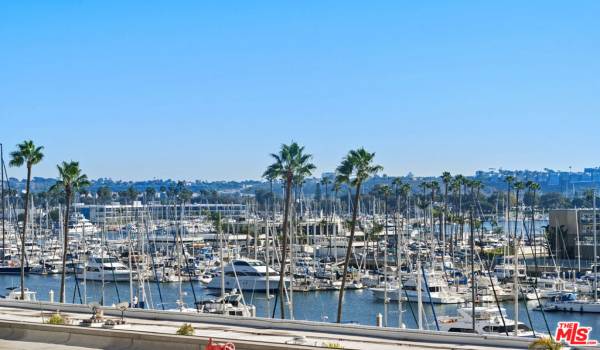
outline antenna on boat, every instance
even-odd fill
[[[3,149],[3,145],[4,144],[0,143],[0,169],[1,177],[0,184],[1,190],[0,195],[2,218],[2,247],[1,264],[4,265],[5,257],[5,199],[4,194],[5,196],[4,187],[4,166]]]

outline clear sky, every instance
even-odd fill
[[[292,139],[304,144],[321,171],[333,169],[350,148],[362,146],[377,153],[377,159],[389,175],[407,174],[434,175],[446,170],[468,174],[477,169],[497,168],[564,169],[599,165],[597,142],[600,132],[600,1],[117,1],[0,1],[0,139],[10,151],[16,143],[29,138],[46,147],[46,158],[33,175],[55,177],[55,164],[62,160],[79,160],[88,176],[121,179],[229,179],[258,178],[270,161],[268,154]],[[22,177],[24,172],[12,169],[10,175]]]

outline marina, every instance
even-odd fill
[[[599,2],[454,2],[240,1],[50,1],[8,0],[0,3],[0,58],[0,323],[0,350],[271,350],[298,349],[394,350],[398,349],[465,350],[517,349],[540,350],[600,349],[600,166],[594,145],[600,125],[600,105],[597,98],[600,48]]]
[[[594,303],[586,304],[585,300],[593,299],[594,282],[587,263],[579,273],[566,267],[582,263],[555,260],[542,233],[548,218],[538,217],[522,223],[508,220],[504,227],[520,227],[521,260],[501,253],[496,257],[484,255],[486,251],[496,251],[511,240],[503,232],[484,225],[468,247],[469,237],[464,234],[451,245],[440,238],[441,230],[471,231],[471,226],[444,227],[433,217],[415,207],[414,211],[391,216],[375,212],[365,213],[362,219],[362,241],[353,244],[351,266],[346,276],[344,303],[348,306],[342,323],[406,329],[472,333],[468,313],[488,313],[489,324],[474,327],[476,333],[514,335],[531,338],[546,335],[559,321],[580,320],[600,330],[596,317],[585,313],[594,312]],[[85,219],[85,207],[75,205],[77,212],[69,219],[65,303],[112,306],[125,302],[132,308],[196,314],[205,313],[248,317],[277,318],[279,313],[280,241],[273,239],[281,229],[281,219],[247,208],[233,215],[219,212],[187,213],[176,204],[170,211],[181,218],[154,218],[152,208],[137,203],[137,214],[122,220],[117,231],[103,231],[104,224]],[[289,248],[283,287],[287,319],[334,323],[336,317],[334,305],[341,291],[343,253],[348,247],[348,230],[342,225],[343,214],[333,213],[314,217],[308,201],[295,233],[299,238]],[[26,241],[26,300],[56,302],[59,298],[63,233],[64,227],[51,225],[41,210],[32,224],[31,239]],[[5,219],[5,241],[17,242],[6,247],[5,270],[0,276],[7,300],[19,300],[20,247],[14,223]],[[526,239],[527,222],[535,227],[536,239]],[[366,240],[367,232],[377,230],[377,223],[382,223],[373,239]],[[557,301],[568,297],[569,306],[563,306]],[[520,293],[515,293],[514,286],[518,280]],[[515,333],[514,322],[519,322],[519,332]],[[477,306],[471,309],[473,297]],[[600,337],[596,329],[591,335]]]
[[[441,197],[437,181],[421,182],[416,190],[398,180],[374,186],[361,203],[359,191],[352,201],[329,195],[318,200],[288,191],[291,182],[283,182],[284,196],[278,199],[273,191],[265,202],[247,201],[242,205],[187,205],[181,194],[161,201],[134,196],[132,204],[89,205],[78,201],[54,208],[47,203],[37,208],[35,202],[26,205],[31,213],[25,223],[17,221],[18,202],[4,195],[4,180],[2,184],[2,249],[0,283],[6,290],[2,302],[12,307],[37,305],[67,310],[118,308],[173,313],[186,317],[209,315],[222,317],[295,320],[394,329],[514,337],[534,340],[541,337],[551,337],[558,322],[576,320],[593,326],[591,336],[600,336],[600,321],[592,314],[600,312],[595,266],[587,261],[558,259],[557,237],[551,239],[553,216],[519,202],[519,192],[526,186],[508,178],[507,199],[512,188],[517,191],[515,206],[506,206],[499,196],[494,209],[484,212],[475,191],[482,187],[477,181],[458,177],[444,179],[445,192]],[[528,181],[527,193],[535,195],[536,184]],[[266,179],[271,177],[272,167],[265,172]],[[451,196],[447,189],[458,184]],[[324,178],[320,183],[329,184],[332,179]],[[393,188],[396,196],[390,201]]]

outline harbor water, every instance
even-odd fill
[[[189,307],[193,307],[194,302],[215,298],[211,293],[218,292],[206,289],[200,282],[181,282],[181,293],[179,283],[160,283],[160,290],[155,282],[146,283],[145,288],[147,306],[156,309],[177,309],[177,301],[181,295],[184,302]],[[300,320],[335,322],[337,309],[338,291],[293,292],[294,318]],[[383,301],[376,300],[368,289],[361,290],[347,290],[344,297],[344,307],[343,322],[370,325],[375,325],[377,313],[385,314]],[[592,339],[600,339],[600,318],[596,314],[553,312],[546,312],[545,317],[551,332],[553,333],[559,321],[579,321],[583,326],[592,327]],[[88,281],[86,287],[79,280],[79,292],[75,287],[75,277],[68,274],[66,296],[67,302],[102,302],[102,283]],[[54,291],[54,300],[57,301],[60,287],[60,275],[27,275],[25,281],[26,287],[37,292],[38,300],[49,300],[49,291]],[[537,302],[526,302],[521,301],[519,307],[519,320],[529,325],[533,322],[533,328],[542,335],[548,333],[542,312],[532,310]],[[129,300],[130,293],[129,283],[104,283],[104,305],[110,305]],[[267,302],[265,293],[244,293],[246,302],[255,305],[257,309],[257,316],[262,317],[272,316],[275,303],[279,308],[279,303],[272,297],[270,304],[271,309],[267,311]],[[431,304],[424,304],[426,329],[436,330],[434,311],[437,316],[456,314],[457,305],[435,305],[432,311]],[[407,328],[417,328],[414,316],[417,312],[417,303],[402,303],[404,311],[401,318]],[[388,304],[387,323],[388,327],[398,327],[399,320],[398,303],[393,302]],[[5,288],[16,287],[19,283],[19,276],[0,275],[0,284]],[[505,308],[508,318],[514,318],[514,304],[509,302],[505,302],[500,305]],[[137,296],[142,295],[137,288],[132,291]],[[279,318],[280,312],[278,308],[274,315]],[[285,315],[289,318],[289,309]],[[8,288],[3,291],[8,294]]]

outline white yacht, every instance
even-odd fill
[[[541,306],[544,311],[553,311],[591,313],[600,313],[600,301],[595,301],[592,299],[579,299],[577,293],[565,293],[555,297],[554,299],[547,302]],[[541,307],[536,308],[538,309]]]
[[[475,330],[473,330],[473,310],[471,306],[458,308],[458,316],[442,316],[438,318],[440,329],[442,331],[466,333],[474,333],[484,335],[506,335],[515,336],[515,321],[506,317],[505,309],[501,308],[484,306],[475,307]],[[522,337],[534,337],[533,330],[523,323],[519,322],[517,328],[517,336]]]
[[[31,273],[44,274],[60,274],[62,271],[62,257],[56,256],[49,256],[45,255],[40,258],[39,265],[32,268]]]
[[[254,305],[247,305],[243,303],[242,295],[233,290],[232,293],[229,293],[222,297],[215,300],[209,300],[198,304],[198,311],[202,313],[216,314],[232,316],[252,317],[256,317],[256,309]]]
[[[499,282],[497,278],[492,276],[490,281],[490,276],[477,276],[476,279],[477,292],[476,299],[476,303],[494,303],[498,301],[514,300],[514,293],[511,288],[509,288]],[[471,288],[461,288],[460,292],[467,302],[471,302],[472,296]]]
[[[268,268],[269,274],[269,289],[273,291],[279,289],[279,273],[271,268],[269,268],[262,261],[249,259],[235,259],[224,267],[224,285],[226,290],[239,289],[247,291],[251,291],[262,292],[267,290],[267,277],[266,273]],[[219,271],[217,275],[205,286],[210,289],[221,289],[222,278]],[[289,285],[289,279],[285,278],[286,285]]]
[[[188,306],[180,300],[176,301],[177,306],[176,308],[165,310],[171,312],[194,313],[204,313],[231,316],[256,317],[256,307],[253,305],[244,305],[242,296],[234,288],[231,293],[227,293],[222,297],[215,299],[211,299],[196,303],[196,307],[194,308]]]
[[[564,293],[569,292],[576,292],[576,287],[574,284],[564,280],[560,278],[538,278],[537,281],[537,287],[535,291],[533,290],[525,294],[526,300],[535,300],[538,298],[554,298]]]
[[[515,268],[513,258],[512,256],[507,256],[503,258],[503,263],[499,264],[494,267],[493,274],[497,279],[501,280],[514,279]],[[526,278],[526,266],[519,262],[517,264],[518,278],[522,279]]]
[[[82,235],[91,236],[95,234],[100,232],[100,229],[93,224],[80,213],[75,213],[69,222],[68,235],[72,237],[76,237],[80,238]]]
[[[17,287],[18,288],[8,288],[6,289],[10,290],[9,294],[4,297],[5,299],[14,300],[35,301],[37,301],[36,292],[25,288],[24,294],[24,298],[22,300],[21,297],[21,289]]]
[[[137,278],[137,273],[134,271],[129,272],[131,270],[116,258],[111,256],[105,255],[94,255],[89,257],[87,264],[85,264],[85,279],[89,281],[99,281],[112,282],[129,281],[130,275],[131,272],[132,278]],[[77,271],[77,277],[80,279],[84,279],[84,272],[82,268]]]
[[[150,272],[149,279],[151,281],[157,281],[164,283],[172,283],[179,282],[180,278],[176,272],[173,268],[164,266],[165,265],[156,264]]]
[[[423,303],[446,304],[457,304],[464,303],[465,299],[452,292],[445,281],[442,276],[435,272],[430,272],[426,274],[426,279],[421,279],[421,299]],[[418,302],[417,276],[414,272],[406,282],[404,282],[403,289],[397,287],[387,288],[387,298],[392,301],[407,300],[413,302]],[[376,298],[382,300],[384,299],[385,289],[381,287],[370,289]]]

